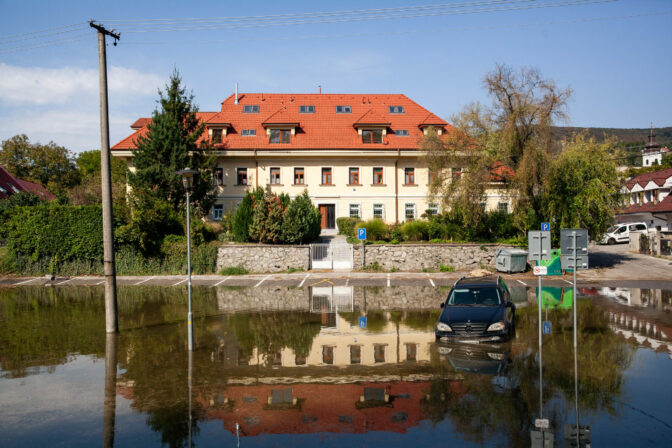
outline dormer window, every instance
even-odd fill
[[[383,141],[382,136],[383,138],[383,133],[382,129],[374,129],[372,130],[362,130],[362,143],[368,144],[375,143],[382,143]]]
[[[222,129],[212,129],[211,141],[216,144],[222,142]]]
[[[243,109],[243,113],[259,113],[259,105],[245,105]]]
[[[388,106],[388,110],[390,114],[403,114],[405,113],[404,108],[403,106]]]
[[[303,105],[299,106],[299,113],[306,114],[314,114],[315,112],[315,106],[313,105]]]
[[[290,143],[290,130],[280,129],[270,129],[270,143]]]
[[[352,113],[351,108],[351,106],[348,106],[342,105],[340,106],[336,106],[336,113],[339,113],[348,114]]]

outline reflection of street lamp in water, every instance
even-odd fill
[[[193,351],[193,327],[192,323],[193,319],[191,294],[192,290],[191,273],[191,250],[190,227],[190,194],[193,187],[193,176],[198,172],[195,170],[186,168],[177,172],[182,178],[183,184],[185,188],[186,192],[187,233],[188,285],[188,314],[187,318],[188,324],[188,348],[190,352]]]

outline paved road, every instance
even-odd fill
[[[402,272],[388,273],[312,271],[289,274],[259,274],[236,276],[204,275],[194,275],[192,283],[196,286],[292,287],[304,287],[322,285],[347,286],[377,286],[381,287],[406,286],[420,286],[443,287],[451,286],[460,277],[470,275],[469,271],[446,273],[408,273]],[[582,286],[592,286],[596,285],[622,287],[639,287],[672,289],[672,260],[629,253],[627,244],[613,246],[591,246],[590,251],[590,270],[578,272],[578,283]],[[52,281],[44,277],[0,277],[0,286],[53,286],[57,287],[76,286],[101,286],[104,281],[103,277],[93,276],[68,277],[58,278]],[[118,285],[185,287],[186,283],[185,276],[117,276]],[[501,275],[513,286],[536,287],[537,281],[531,272],[521,274]],[[571,283],[571,275],[545,277],[543,281],[545,286],[564,286]]]

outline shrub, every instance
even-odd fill
[[[425,221],[413,220],[415,221],[409,221],[405,223],[401,226],[401,231],[405,239],[409,241],[416,241],[427,240],[428,230],[428,223]]]
[[[244,275],[249,274],[247,270],[241,266],[231,266],[233,267],[228,267],[221,270],[220,271],[220,275]]]
[[[372,220],[360,222],[356,228],[365,228],[367,235],[367,240],[372,241],[376,241],[385,239],[387,235],[388,231],[388,227],[382,220],[378,219],[372,219]]]
[[[379,272],[383,270],[382,266],[380,266],[378,262],[374,261],[373,263],[369,264],[366,265],[361,268],[362,271],[370,271]]]
[[[361,220],[357,218],[347,217],[341,217],[336,220],[339,235],[355,236],[355,229],[357,225]]]
[[[445,265],[442,263],[440,263],[439,266],[439,271],[442,272],[454,272],[455,270],[455,268],[454,267],[449,265]]]
[[[62,206],[40,205],[29,207],[15,207],[12,212],[12,216],[6,226],[8,241],[8,250],[12,258],[19,257],[28,257],[34,262],[45,258],[49,259],[56,257],[59,261],[82,260],[97,262],[102,262],[103,245],[102,240],[102,212],[100,206]]]
[[[281,242],[288,244],[303,244],[311,242],[318,237],[321,231],[320,223],[321,217],[319,209],[313,205],[306,189],[302,194],[296,197],[289,205],[286,210],[282,224]]]
[[[390,234],[390,238],[393,242],[397,243],[403,240],[403,234],[401,229],[401,225],[395,224],[390,227],[389,234]]]
[[[247,242],[249,239],[249,226],[252,220],[253,206],[252,194],[248,191],[244,196],[236,211],[232,225],[233,237],[236,242]]]
[[[254,210],[252,218],[252,222],[249,229],[249,235],[251,240],[266,244],[275,244],[280,242],[283,218],[285,210],[284,206],[282,202],[275,193],[271,193],[270,188],[264,195],[262,199],[254,201]]]

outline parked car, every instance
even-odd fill
[[[441,304],[443,310],[435,326],[436,339],[441,342],[500,342],[508,340],[512,336],[515,311],[515,306],[510,298],[510,293],[504,281],[498,276],[461,278],[454,284],[445,302]]]
[[[630,231],[642,231],[646,232],[648,229],[647,225],[643,222],[638,222],[634,223],[625,223],[619,224],[609,227],[602,237],[600,241],[601,244],[607,244],[612,245],[618,243],[628,243],[629,241]]]

